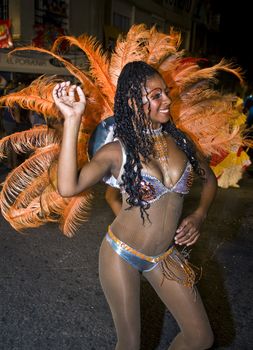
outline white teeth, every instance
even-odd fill
[[[164,110],[160,109],[160,112],[165,112],[165,113],[169,112],[169,109],[162,109]]]

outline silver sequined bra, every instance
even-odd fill
[[[193,170],[190,162],[187,162],[186,166],[182,174],[177,182],[171,187],[167,187],[159,180],[154,176],[148,174],[142,171],[141,192],[143,200],[148,203],[152,203],[158,200],[164,195],[168,193],[173,192],[181,194],[188,194],[193,181]]]
[[[191,164],[188,160],[182,174],[177,182],[171,187],[167,187],[158,179],[142,170],[141,175],[142,175],[141,188],[141,192],[142,200],[148,203],[152,203],[156,201],[160,198],[167,193],[173,192],[181,194],[188,194],[191,186],[193,182],[193,169]],[[102,179],[109,185],[120,189],[123,194],[125,191],[122,182],[122,176],[124,172],[124,166],[126,162],[126,154],[123,146],[121,143],[122,149],[122,163],[119,175],[117,179],[112,176]]]

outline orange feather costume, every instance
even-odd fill
[[[234,121],[237,117],[237,112],[234,106],[235,96],[223,95],[209,85],[216,81],[217,72],[223,70],[235,75],[242,80],[239,68],[235,69],[228,63],[223,60],[212,67],[202,68],[199,64],[200,59],[184,57],[184,51],[178,51],[180,43],[180,34],[172,30],[167,34],[158,32],[155,28],[147,29],[144,24],[132,26],[125,38],[119,37],[114,51],[109,58],[94,38],[84,35],[77,38],[66,36],[58,38],[50,51],[44,49],[32,47],[19,48],[13,51],[31,50],[49,54],[64,64],[70,73],[81,83],[87,99],[87,105],[83,116],[78,139],[78,168],[88,161],[87,149],[90,136],[101,120],[113,115],[114,96],[118,77],[124,65],[131,61],[142,60],[155,67],[162,75],[170,88],[172,101],[171,108],[171,116],[176,126],[191,136],[199,149],[205,156],[229,152],[232,146],[240,146],[251,142],[243,138],[241,128],[235,125]],[[10,135],[0,140],[0,157],[4,156],[8,147],[12,147],[18,153],[32,153],[27,159],[7,176],[0,195],[0,205],[3,216],[17,231],[28,227],[36,227],[50,221],[59,222],[62,232],[70,237],[74,234],[79,224],[87,219],[87,212],[92,196],[89,190],[71,198],[62,198],[57,191],[57,164],[62,134],[61,115],[54,105],[52,97],[52,90],[59,78],[42,76],[20,91],[1,97],[0,104],[11,107],[16,103],[23,108],[33,110],[44,115],[48,125]],[[83,71],[62,57],[56,52],[63,43],[76,46],[83,51],[89,61],[89,71]]]

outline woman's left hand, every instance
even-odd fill
[[[195,213],[194,213],[184,218],[176,231],[176,235],[174,238],[176,244],[189,246],[194,244],[198,239],[200,235],[200,231],[199,230],[202,223],[204,219],[203,217]]]

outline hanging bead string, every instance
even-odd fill
[[[167,142],[166,137],[167,136],[162,133],[158,135],[155,135],[154,138],[154,158],[157,159],[163,163],[167,163],[169,158],[168,146]]]
[[[169,168],[169,149],[167,141],[166,133],[161,132],[154,135],[154,158],[157,159],[160,163],[164,173],[164,178],[169,178],[170,180],[171,186],[173,186],[173,183],[171,179]]]

